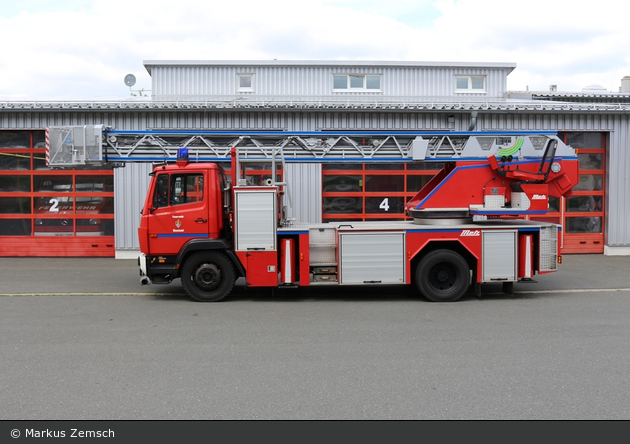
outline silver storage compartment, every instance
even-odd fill
[[[390,284],[405,284],[405,232],[341,232],[339,236],[339,245],[340,269],[339,274],[340,284],[362,284],[367,283]]]
[[[235,189],[235,247],[237,251],[257,250],[266,251],[274,251],[276,247],[276,224],[277,218],[276,201],[276,187],[265,189]]]
[[[540,244],[539,271],[544,272],[553,271],[557,271],[558,249],[558,226],[555,225],[547,227],[541,227],[540,232]]]
[[[331,227],[332,228],[311,228],[309,231],[309,244],[310,266],[336,266],[337,262],[336,253],[337,253],[336,236],[336,229]]]
[[[482,231],[482,282],[505,281],[517,281],[517,231],[513,230],[505,231]]]

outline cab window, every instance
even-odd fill
[[[195,174],[162,174],[157,177],[155,190],[153,198],[153,207],[156,208],[164,207],[168,205],[172,206],[190,203],[199,202],[203,201],[203,174],[199,173]]]
[[[190,203],[199,202],[203,200],[203,176],[200,172],[199,174],[178,174],[171,175],[170,188],[170,205],[178,205]]]
[[[164,207],[168,205],[169,174],[163,174],[158,176],[156,181],[156,185],[153,198],[153,208],[157,208]]]

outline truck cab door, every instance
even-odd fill
[[[172,255],[177,254],[185,243],[194,238],[209,238],[209,206],[207,196],[207,186],[203,172],[189,172],[183,173],[173,172],[158,174],[152,200],[152,206],[148,220],[148,233],[149,251],[151,255]]]

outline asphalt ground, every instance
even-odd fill
[[[136,260],[105,258],[0,258],[0,296],[39,295],[95,294],[106,295],[162,295],[185,294],[179,280],[167,285],[160,284],[141,285],[138,268]],[[567,291],[590,291],[602,289],[630,289],[630,256],[589,255],[564,255],[557,272],[533,277],[536,282],[527,283],[519,282],[514,285],[514,294]],[[348,287],[319,287],[299,289],[308,293],[343,294],[348,292]],[[237,297],[245,292],[252,295],[259,293],[265,295],[271,293],[270,289],[245,289],[240,279],[231,297]],[[501,293],[501,285],[487,284],[482,287],[483,294]],[[383,292],[382,287],[357,287],[358,293],[376,293]],[[410,288],[393,286],[387,288],[387,293],[406,293],[415,291]],[[294,290],[284,290],[281,292],[289,292]]]
[[[268,289],[245,289],[242,285],[224,302],[213,304],[194,303],[184,295],[180,284],[141,286],[135,260],[66,258],[0,258],[0,420],[136,420],[215,419],[356,420],[367,419],[630,420],[630,328],[630,257],[566,255],[558,273],[536,276],[538,283],[516,284],[514,297],[500,293],[501,285],[485,287],[481,300],[470,294],[453,304],[435,304],[419,298],[410,286],[378,287],[317,287],[272,292]],[[14,428],[27,428],[25,421]]]

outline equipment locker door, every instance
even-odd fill
[[[340,284],[362,284],[366,283],[383,284],[405,284],[405,236],[403,232],[339,232]]]
[[[503,231],[482,231],[482,272],[483,270],[482,282],[513,282],[517,280],[517,231],[513,230],[507,230]]]
[[[276,208],[277,190],[274,186],[265,188],[235,189],[235,250],[240,251],[276,251],[276,232],[277,212]]]

